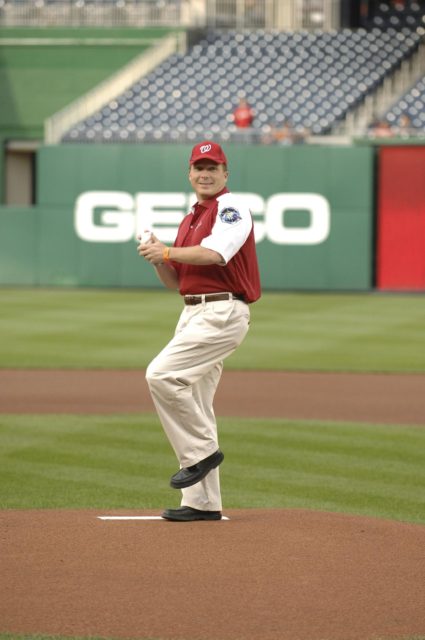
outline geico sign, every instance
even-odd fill
[[[134,196],[126,192],[116,191],[92,191],[81,194],[77,199],[75,209],[75,229],[77,234],[83,241],[105,243],[126,242],[134,238],[145,229],[151,228],[162,242],[172,242],[175,238],[177,227],[196,199],[194,194],[141,192]],[[260,195],[253,193],[237,193],[238,197],[250,208],[254,219],[256,243],[260,242],[266,238],[273,243],[287,245],[314,245],[324,242],[330,234],[330,204],[322,195],[303,193],[278,193],[265,200]],[[309,225],[300,227],[285,226],[285,211],[301,210],[309,212]]]

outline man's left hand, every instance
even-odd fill
[[[154,265],[158,265],[163,263],[163,253],[166,245],[158,241],[156,237],[152,236],[150,242],[146,244],[140,244],[137,249],[139,255],[141,256],[150,263]]]

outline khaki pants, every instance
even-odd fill
[[[237,299],[223,301],[205,302],[192,306],[185,306],[179,319],[174,337],[147,368],[146,377],[154,403],[165,432],[175,452],[181,467],[191,466],[215,452],[218,448],[217,426],[213,408],[213,400],[222,372],[223,362],[242,342],[248,330],[250,314],[248,305]],[[182,505],[203,510],[222,510],[219,476],[219,468],[211,471],[201,482],[182,490]]]

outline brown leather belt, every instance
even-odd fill
[[[186,305],[196,305],[202,303],[204,299],[206,302],[221,301],[226,300],[230,300],[235,299],[244,301],[242,296],[240,296],[230,293],[218,293],[216,294],[188,295],[184,295],[184,301]]]

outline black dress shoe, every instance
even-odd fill
[[[182,521],[217,520],[221,520],[222,516],[221,511],[204,511],[185,506],[174,509],[167,509],[162,513],[162,518],[172,521]]]
[[[218,466],[224,460],[224,455],[219,449],[216,452],[194,465],[189,467],[180,469],[177,473],[173,475],[170,481],[171,488],[182,489],[194,485],[203,479],[210,471]]]

